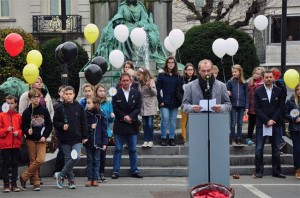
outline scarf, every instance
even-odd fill
[[[206,99],[210,99],[212,98],[211,94],[212,95],[211,93],[213,85],[215,81],[215,79],[213,75],[212,74],[209,80],[209,85],[210,87],[208,92],[207,87],[207,81],[205,80],[200,76],[198,77],[199,81],[199,84],[203,94],[205,100]]]

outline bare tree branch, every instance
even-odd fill
[[[193,2],[189,2],[189,0],[181,0],[187,7],[188,9],[196,15],[196,18],[198,21],[199,19],[202,24],[202,17],[200,13],[196,8],[194,3]]]
[[[240,3],[239,0],[233,0],[228,7],[229,8],[226,8],[225,12],[221,13],[223,14],[217,15],[216,21],[218,21],[224,18],[234,7],[236,5]]]

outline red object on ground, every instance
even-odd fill
[[[225,187],[225,186],[218,184],[211,183],[207,183],[205,184],[201,184],[193,187],[189,190],[190,192],[191,198],[234,198],[235,193],[234,189]]]

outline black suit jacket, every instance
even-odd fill
[[[123,92],[123,89],[118,89],[117,93],[112,99],[113,110],[116,116],[113,128],[113,132],[116,134],[130,134],[128,135],[137,134],[139,131],[138,116],[140,111],[141,105],[141,97],[140,92],[134,89],[130,89],[128,100],[128,103],[126,100],[125,96]],[[131,120],[132,118],[132,123],[128,123],[123,120],[126,115],[130,116]]]
[[[254,93],[254,109],[257,116],[257,120],[256,123],[257,127],[262,128],[264,123],[266,125],[269,120],[273,120],[277,123],[273,126],[281,127],[281,117],[284,106],[285,100],[284,93],[281,88],[274,86],[273,87],[270,102],[269,102],[266,90],[264,86],[260,86],[262,87],[257,88]]]

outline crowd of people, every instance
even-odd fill
[[[0,148],[3,162],[2,166],[3,192],[27,190],[26,183],[30,180],[34,191],[40,191],[42,182],[39,171],[45,160],[46,152],[46,141],[53,130],[57,138],[58,152],[54,169],[54,174],[58,188],[63,188],[65,178],[68,182],[68,188],[75,189],[76,185],[73,168],[80,159],[82,147],[85,147],[87,158],[87,178],[86,187],[97,186],[99,182],[105,182],[106,149],[109,143],[113,143],[114,147],[112,179],[119,179],[123,146],[127,144],[129,155],[131,176],[135,178],[144,178],[138,168],[137,137],[139,130],[139,116],[141,116],[144,139],[143,148],[152,148],[154,144],[153,138],[154,132],[154,117],[159,112],[161,116],[161,146],[176,146],[176,127],[178,110],[181,106],[182,126],[182,136],[184,143],[188,145],[187,138],[188,132],[186,128],[189,113],[196,113],[204,111],[198,102],[201,100],[216,99],[216,104],[212,106],[211,111],[217,112],[230,112],[230,143],[234,146],[243,144],[242,128],[244,116],[248,117],[248,133],[245,142],[251,146],[255,143],[255,170],[257,179],[263,177],[263,148],[268,136],[272,145],[272,164],[274,177],[286,178],[281,172],[280,155],[280,150],[285,123],[284,119],[289,120],[289,129],[293,143],[294,164],[297,178],[300,179],[300,120],[299,113],[300,83],[295,88],[294,95],[285,103],[287,93],[280,83],[276,82],[272,70],[266,70],[262,67],[256,67],[253,71],[252,76],[247,82],[244,77],[242,65],[233,65],[231,69],[232,77],[226,84],[217,80],[218,68],[208,59],[201,60],[196,68],[192,63],[187,63],[183,71],[183,76],[179,73],[175,57],[170,56],[165,61],[163,72],[158,74],[157,79],[153,77],[148,69],[140,66],[136,71],[132,62],[127,60],[123,65],[122,73],[111,101],[107,99],[105,86],[101,84],[94,86],[88,83],[83,85],[83,98],[79,101],[75,101],[75,91],[73,87],[63,85],[58,88],[59,97],[53,105],[50,95],[43,87],[43,82],[40,77],[31,85],[31,89],[20,97],[19,106],[19,112],[17,112],[18,99],[11,95],[6,96],[5,102],[9,105],[9,111],[0,113]],[[29,166],[18,178],[18,162],[22,141],[26,143],[29,157]],[[253,134],[256,124],[256,137],[254,141]],[[12,173],[9,181],[9,168]],[[20,189],[16,181],[20,180]],[[113,130],[109,127],[113,123]]]

